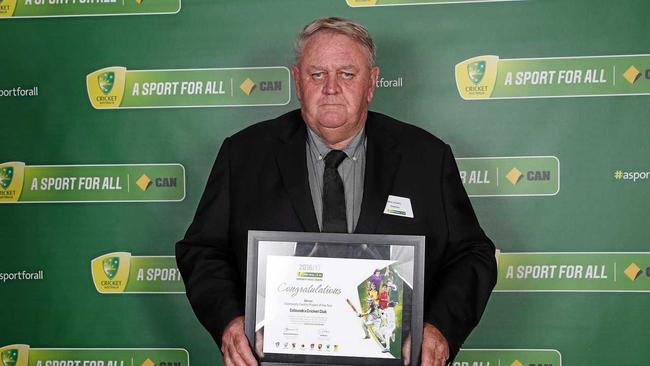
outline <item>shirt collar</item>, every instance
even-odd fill
[[[309,135],[309,140],[312,142],[316,149],[323,157],[332,150],[308,125],[307,128]],[[345,152],[348,157],[353,157],[359,146],[363,141],[365,137],[365,125],[350,142],[347,147],[341,150]]]

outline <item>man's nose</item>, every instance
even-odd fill
[[[339,86],[337,77],[336,73],[331,73],[327,75],[326,80],[324,86],[324,93],[328,95],[331,95],[339,93]]]

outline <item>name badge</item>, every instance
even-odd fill
[[[383,213],[386,214],[405,217],[414,218],[413,212],[410,199],[405,197],[401,197],[392,195],[389,194],[385,209]]]

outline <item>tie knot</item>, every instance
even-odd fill
[[[324,157],[325,163],[325,168],[331,168],[336,169],[345,158],[347,156],[346,153],[340,150],[332,150]]]

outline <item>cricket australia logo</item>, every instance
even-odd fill
[[[103,270],[104,274],[108,277],[109,280],[112,280],[116,275],[118,271],[120,263],[120,258],[118,257],[111,257],[104,259],[102,263],[103,265]]]
[[[104,94],[107,95],[110,93],[113,88],[115,79],[115,73],[111,71],[109,72],[105,72],[97,76],[98,80],[98,83],[99,87]]]
[[[9,17],[13,16],[18,0],[0,0],[0,17]]]
[[[91,262],[91,273],[95,287],[99,293],[119,293],[124,292],[129,278],[130,262],[130,253],[124,252],[113,252],[94,258]]]
[[[89,98],[92,105],[95,109],[110,108],[119,108],[123,97],[126,79],[126,67],[112,66],[98,70],[86,75],[86,86]]]
[[[467,65],[468,76],[471,81],[475,84],[479,84],[482,80],[485,74],[486,66],[486,61],[477,61]]]
[[[19,353],[17,349],[9,349],[3,352],[2,351],[1,358],[2,366],[15,366],[18,360],[18,355]]]
[[[495,87],[496,83],[498,64],[499,59],[498,56],[484,55],[471,58],[456,64],[454,69],[455,71],[456,86],[461,97],[466,100],[481,99],[490,98]]]
[[[13,167],[6,167],[4,168],[0,168],[0,186],[4,189],[6,190],[10,186],[13,179],[14,170]]]

